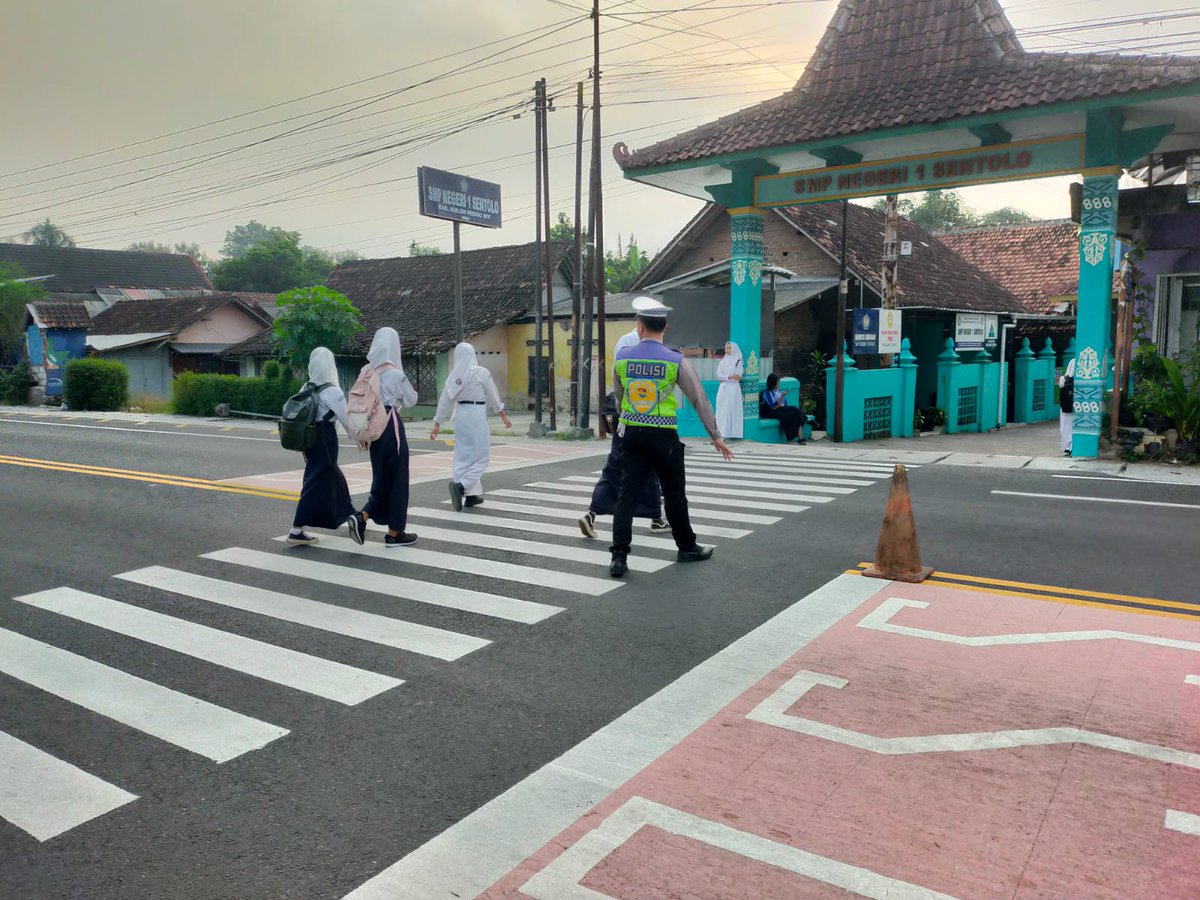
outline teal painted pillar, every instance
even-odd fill
[[[1088,113],[1086,132],[1086,167],[1082,196],[1078,304],[1076,335],[1077,352],[1074,386],[1074,426],[1071,456],[1085,458],[1098,457],[1105,384],[1105,358],[1110,339],[1114,247],[1118,208],[1118,185],[1122,119],[1118,110],[1101,110]]]
[[[1029,338],[1023,338],[1019,351],[1015,354],[1014,367],[1014,422],[1025,423],[1036,421],[1034,414],[1034,404],[1033,371],[1036,357],[1030,346]]]
[[[743,403],[743,418],[749,434],[751,425],[759,418],[758,397],[760,389],[761,355],[763,350],[760,346],[761,331],[762,285],[764,238],[763,211],[750,207],[730,209],[731,245],[730,282],[730,340],[738,344],[744,359],[744,374],[741,384]]]
[[[952,434],[958,430],[958,406],[955,380],[956,368],[962,365],[955,348],[954,338],[946,338],[944,351],[938,357],[938,406],[946,412],[945,433]]]
[[[1041,367],[1037,377],[1039,381],[1044,380],[1044,388],[1041,392],[1045,397],[1044,408],[1039,408],[1037,418],[1043,420],[1058,419],[1059,409],[1052,401],[1056,379],[1057,356],[1055,352],[1051,338],[1047,337],[1043,348],[1038,357],[1038,362]]]
[[[902,379],[899,428],[893,433],[905,437],[913,437],[915,432],[916,396],[918,359],[911,353],[911,344],[909,338],[903,338],[901,346],[901,351],[898,357],[898,364]]]

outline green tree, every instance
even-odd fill
[[[625,291],[636,278],[650,263],[649,256],[638,247],[635,236],[631,234],[628,249],[622,249],[620,239],[618,243],[618,250],[615,255],[611,250],[606,255],[606,291],[614,293]]]
[[[420,244],[414,240],[410,242],[409,251],[409,257],[420,257],[440,255],[444,252],[441,249],[434,246]]]
[[[171,248],[167,244],[162,244],[149,240],[133,242],[127,246],[125,251],[160,254],[168,254],[172,252]]]
[[[212,261],[202,250],[199,244],[195,242],[178,242],[173,247],[169,245],[150,240],[145,240],[132,243],[125,248],[127,251],[160,254],[176,254],[190,256],[206,271],[212,267]]]
[[[934,190],[924,193],[918,202],[902,197],[898,202],[898,214],[931,231],[992,225],[1000,226],[1022,224],[1035,221],[1034,217],[1023,211],[1012,207],[1006,207],[980,215],[972,211],[958,193],[953,191]],[[886,199],[880,198],[871,206],[875,211],[884,212],[886,208]]]
[[[45,293],[39,282],[29,282],[20,280],[23,274],[18,270],[0,266],[0,361],[14,362],[22,356],[21,349],[24,338],[24,323],[26,312],[26,304],[40,299]]]
[[[47,219],[33,226],[23,233],[23,238],[26,243],[38,246],[57,248],[72,248],[76,246],[75,241],[63,230]]]
[[[307,366],[309,354],[318,346],[325,346],[335,353],[341,351],[352,336],[360,328],[361,314],[344,295],[323,286],[316,286],[291,290],[281,294],[277,299],[281,310],[273,325],[273,335],[278,354],[289,361],[295,370],[304,371]]]
[[[352,249],[333,251],[328,254],[335,265],[340,265],[344,263],[363,259],[365,258],[359,250]]]
[[[266,226],[252,219],[249,223],[237,226],[227,231],[221,253],[225,260],[240,258],[256,246],[276,238],[291,238],[298,246],[300,239],[298,232],[290,232],[276,226]]]
[[[275,293],[322,283],[334,266],[332,260],[319,251],[309,247],[301,247],[297,233],[285,232],[256,245],[241,256],[224,260],[212,267],[212,282],[217,289],[228,291],[250,291]]]
[[[1027,224],[1036,221],[1034,217],[1022,210],[1012,207],[1002,207],[1002,208],[985,213],[979,218],[979,224],[986,226],[1009,226]]]
[[[565,212],[559,212],[556,223],[550,228],[550,239],[553,241],[565,241],[573,244],[575,240],[575,229],[574,224]],[[584,240],[586,241],[588,236],[585,228],[584,233]]]

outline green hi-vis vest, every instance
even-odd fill
[[[677,429],[677,405],[675,389],[678,378],[680,363],[664,360],[629,358],[616,361],[615,369],[623,389],[619,421],[630,425],[670,429]]]

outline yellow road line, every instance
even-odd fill
[[[75,465],[44,461],[20,460],[0,457],[0,464],[67,473],[114,478],[202,490],[230,493],[246,496],[253,496],[290,502],[294,502],[300,497],[298,493],[279,490],[254,488],[212,481],[207,481],[128,471],[115,470],[103,471]]]
[[[97,466],[89,464],[21,457],[4,454],[0,454],[0,461],[9,461],[22,463],[49,464],[57,466],[64,466],[99,474],[115,473],[120,474],[132,474],[205,484],[215,483],[210,479],[205,479],[186,476],[109,467]]]
[[[1188,620],[1193,622],[1200,621],[1200,616],[1168,611],[1163,609],[1149,609],[1133,607],[1119,606],[1100,600],[1085,600],[1062,596],[1054,596],[1028,593],[991,587],[976,586],[951,582],[944,582],[932,577],[923,583],[988,594],[1010,596],[1100,609],[1166,617]]]

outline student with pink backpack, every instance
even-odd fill
[[[349,434],[365,449],[369,445],[372,468],[372,482],[368,501],[354,521],[360,544],[365,534],[366,522],[369,518],[388,527],[383,543],[389,549],[416,543],[417,535],[406,531],[409,494],[409,450],[403,424],[399,415],[401,408],[414,406],[419,397],[402,369],[400,340],[397,332],[392,327],[383,327],[376,332],[367,356],[368,361],[350,393],[348,403]]]

